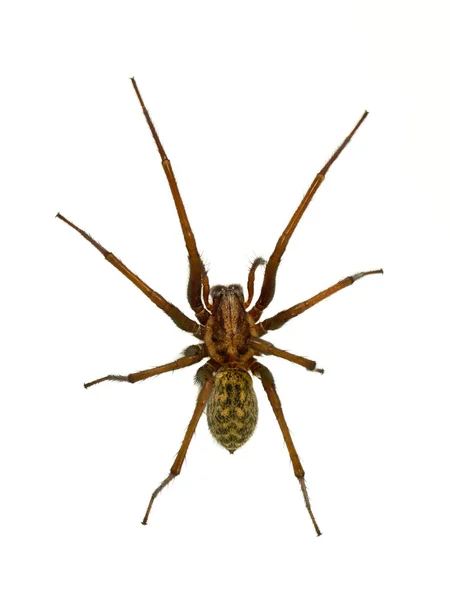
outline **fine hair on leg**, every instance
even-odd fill
[[[290,456],[294,472],[300,484],[306,506],[316,532],[319,537],[321,533],[313,513],[308,495],[304,478],[305,474],[286,422],[282,409],[281,402],[275,388],[275,384],[273,376],[269,369],[263,365],[255,361],[252,366],[251,369],[255,376],[259,377],[270,402],[279,425]]]
[[[161,158],[163,168],[167,178],[177,212],[188,253],[189,265],[189,276],[187,296],[190,305],[200,323],[205,324],[210,314],[203,304],[202,297],[202,279],[209,286],[208,277],[205,268],[198,251],[195,238],[188,219],[187,215],[170,161],[167,156],[148,111],[144,103],[137,85],[135,79],[131,78],[132,84]]]
[[[282,311],[270,318],[264,320],[256,325],[256,331],[259,336],[265,335],[269,331],[279,329],[286,323],[293,318],[301,314],[310,308],[339,291],[351,285],[356,281],[368,275],[377,274],[383,274],[383,268],[375,270],[357,273],[354,275],[346,277],[332,286],[326,289],[307,300],[295,305],[288,309]]]
[[[312,199],[325,178],[326,173],[352,138],[369,113],[366,111],[353,129],[322,169],[317,174],[301,202],[278,241],[274,250],[268,261],[259,298],[250,312],[250,314],[256,323],[258,321],[263,311],[268,307],[274,296],[277,271],[282,257],[285,251],[289,241],[294,231]]]
[[[205,358],[206,354],[206,346],[202,344],[188,347],[184,352],[185,355],[183,357],[164,365],[133,373],[125,376],[121,375],[109,375],[84,384],[85,388],[107,381],[117,381],[122,382],[135,383],[166,372],[177,370],[193,365]]]
[[[83,230],[67,219],[59,213],[55,216],[63,221],[79,233],[97,249],[104,257],[109,262],[134,284],[157,306],[166,313],[179,328],[201,339],[203,338],[202,327],[188,317],[180,310],[169,302],[144,282],[113,254],[106,249]]]
[[[203,413],[212,390],[214,382],[213,377],[205,379],[199,394],[194,412],[187,429],[179,451],[167,477],[154,491],[150,499],[142,524],[146,525],[154,500],[166,485],[180,474],[185,457],[191,441],[199,420]]]

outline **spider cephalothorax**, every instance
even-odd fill
[[[209,356],[220,365],[229,364],[241,364],[246,362],[253,356],[254,352],[249,346],[250,337],[256,335],[255,325],[253,320],[244,307],[244,297],[242,287],[236,284],[228,286],[214,286],[211,290],[212,304],[211,315],[206,324],[204,340]]]
[[[266,263],[259,257],[252,262],[247,284],[247,300],[240,284],[210,286],[206,270],[200,257],[173,171],[135,82],[132,78],[133,86],[158,149],[175,204],[188,252],[189,264],[188,300],[198,322],[194,321],[152,289],[118,259],[82,230],[58,213],[58,217],[76,230],[100,251],[106,259],[129,279],[153,302],[170,317],[179,328],[193,335],[203,342],[186,349],[183,357],[164,365],[127,375],[109,375],[85,384],[85,388],[108,380],[134,383],[162,373],[196,364],[205,359],[209,360],[197,371],[196,382],[201,386],[195,409],[179,451],[168,476],[153,492],[143,521],[145,525],[155,498],[164,487],[180,473],[190,443],[198,422],[206,407],[208,424],[213,437],[223,446],[232,453],[249,439],[255,430],[258,414],[258,406],[250,373],[260,379],[273,409],[289,452],[295,475],[299,481],[307,508],[317,534],[321,534],[311,508],[304,480],[304,472],[287,426],[271,372],[258,361],[261,355],[273,355],[294,362],[309,370],[323,373],[312,360],[284,351],[261,339],[268,332],[282,327],[289,320],[366,275],[382,273],[381,269],[363,272],[347,277],[309,299],[262,321],[260,317],[273,299],[277,272],[281,258],[300,219],[331,166],[369,113],[365,112],[355,127],[317,175],[279,239],[266,267],[259,299],[249,311],[253,299],[255,270]]]

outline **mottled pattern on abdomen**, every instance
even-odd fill
[[[249,440],[256,427],[258,415],[258,408],[256,396],[253,387],[251,377],[247,371],[239,368],[225,368],[219,370],[216,375],[214,387],[207,405],[207,417],[208,425],[212,435],[218,442],[232,453]]]

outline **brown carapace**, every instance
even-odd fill
[[[259,362],[260,355],[273,355],[298,364],[311,371],[322,373],[314,361],[282,350],[261,338],[326,298],[345,288],[366,275],[382,273],[382,269],[361,272],[343,279],[309,299],[299,303],[267,319],[260,321],[261,315],[273,299],[278,268],[292,234],[330,167],[347,145],[368,114],[364,113],[354,128],[317,175],[278,241],[267,263],[261,258],[254,260],[248,276],[246,300],[241,285],[215,286],[210,289],[207,272],[201,259],[172,168],[143,101],[136,83],[132,77],[132,84],[158,149],[175,204],[188,253],[189,273],[187,297],[197,321],[191,319],[146,284],[113,254],[104,248],[84,231],[58,213],[58,217],[77,231],[103,254],[106,259],[129,279],[153,302],[170,317],[179,328],[194,335],[201,343],[188,347],[181,358],[164,365],[124,376],[110,375],[85,384],[86,388],[105,381],[121,381],[134,383],[162,373],[190,366],[207,358],[206,362],[198,371],[196,377],[200,390],[194,411],[179,451],[167,477],[153,492],[143,520],[145,525],[155,498],[164,487],[180,473],[188,448],[200,418],[206,408],[209,429],[214,438],[231,453],[248,441],[255,429],[258,415],[258,407],[250,373],[260,379],[273,409],[289,453],[295,475],[299,481],[306,506],[318,536],[321,532],[312,511],[305,483],[305,474],[290,434],[271,372]],[[253,299],[255,272],[258,267],[266,265],[260,295],[253,307],[249,309]]]

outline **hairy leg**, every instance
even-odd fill
[[[204,268],[202,278],[202,285],[203,301],[206,308],[210,311],[212,311],[212,305],[209,300],[210,289],[208,276],[207,273],[205,266]]]
[[[137,372],[125,376],[119,375],[109,375],[84,384],[84,387],[87,388],[105,381],[114,381],[135,383],[163,373],[180,369],[190,366],[199,362],[206,356],[206,346],[203,344],[189,347],[185,352],[185,356],[176,360],[161,366],[155,367],[150,369]]]
[[[194,235],[191,228],[172,168],[170,161],[167,156],[140,93],[134,78],[130,79],[157,147],[162,161],[162,165],[168,181],[175,204],[188,253],[190,271],[187,296],[190,305],[200,323],[205,324],[209,315],[202,302],[202,277],[208,280],[206,272],[198,251]]]
[[[251,336],[248,345],[261,354],[276,356],[302,366],[308,370],[323,374],[324,373],[323,369],[316,368],[316,362],[312,360],[291,353],[278,348],[269,342]]]
[[[166,313],[179,328],[183,330],[191,333],[198,338],[203,339],[202,327],[188,317],[176,307],[169,302],[145,283],[134,273],[125,266],[115,255],[108,251],[83,230],[78,227],[59,213],[56,216],[78,232],[98,250],[105,258],[109,262],[131,281],[157,306]]]
[[[383,274],[383,269],[357,273],[344,279],[309,299],[279,313],[257,324],[256,329],[259,336],[265,335],[268,331],[278,329],[290,320],[315,305],[339,291],[349,286],[362,277],[373,274]]]
[[[255,321],[258,321],[263,311],[268,307],[274,296],[277,271],[282,257],[285,251],[289,241],[297,225],[320,185],[323,181],[327,172],[332,165],[349,142],[368,114],[367,110],[359,120],[357,124],[325,165],[317,175],[283,233],[280,237],[277,243],[274,251],[269,259],[266,269],[261,291],[259,298],[254,307],[251,309],[250,314]]]
[[[179,475],[188,449],[199,420],[203,413],[209,397],[211,393],[214,381],[212,376],[205,379],[199,394],[193,415],[187,429],[186,433],[179,451],[167,477],[154,491],[152,495],[146,512],[142,524],[146,525],[148,520],[149,514],[155,499],[165,486],[177,476]]]
[[[269,400],[279,425],[289,453],[293,467],[294,473],[299,481],[302,491],[306,507],[311,519],[317,535],[320,537],[321,533],[311,508],[310,502],[304,478],[305,472],[302,466],[290,434],[282,409],[281,402],[275,388],[275,383],[272,374],[268,368],[256,362],[252,366],[252,371],[256,376],[260,378]]]
[[[254,287],[255,273],[258,267],[266,264],[266,261],[261,257],[257,257],[253,262],[250,269],[247,283],[248,297],[244,305],[244,308],[247,309],[250,305],[253,299]]]

